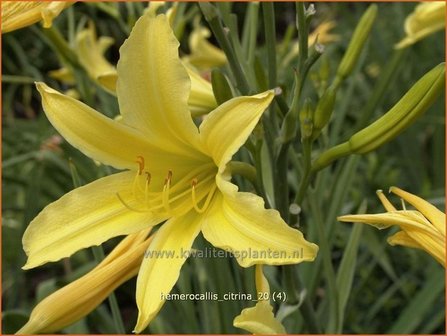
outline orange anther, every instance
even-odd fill
[[[149,172],[145,172],[146,176],[147,183],[150,184],[151,180],[151,174]]]
[[[165,177],[165,182],[164,184],[166,185],[171,182],[172,176],[173,174],[171,170],[168,170],[168,173],[166,179]]]
[[[198,179],[196,178],[194,178],[191,183],[192,187],[196,187],[196,186],[198,183]]]
[[[136,164],[137,162],[139,166],[138,173],[140,175],[141,175],[143,171],[145,166],[145,162],[144,157],[140,156],[137,156]]]

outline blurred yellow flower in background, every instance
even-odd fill
[[[325,21],[320,24],[309,34],[308,39],[308,43],[309,47],[315,45],[315,43],[326,44],[332,42],[338,41],[340,38],[340,36],[336,34],[332,34],[331,31],[336,25],[336,21]],[[290,50],[285,56],[282,62],[281,66],[286,67],[293,59],[299,55],[299,45],[298,41],[294,41]]]
[[[1,1],[1,27],[2,33],[6,33],[12,31],[28,26],[37,22],[43,20],[43,26],[46,28],[50,27],[54,18],[58,16],[63,9],[74,3],[75,2],[57,1]]]
[[[87,28],[83,29],[77,33],[74,51],[78,58],[79,62],[86,71],[90,78],[91,78],[110,92],[114,92],[116,83],[116,70],[114,66],[108,62],[104,55],[108,48],[114,43],[114,39],[110,37],[104,36],[97,38],[96,30],[94,25],[91,21]],[[67,67],[64,67],[50,72],[49,75],[53,78],[57,79],[68,84],[74,84],[74,76],[72,70]]]
[[[407,36],[394,47],[398,49],[407,47],[415,43],[429,35],[441,30],[445,27],[445,19],[446,1],[434,1],[432,2],[427,2],[419,4],[415,9],[407,18],[404,26],[405,32]]]
[[[190,55],[183,57],[182,59],[201,71],[206,71],[216,67],[220,67],[227,64],[227,58],[222,50],[212,44],[207,40],[211,34],[209,30],[199,24],[196,19],[192,33],[189,35],[189,43]]]
[[[423,250],[427,252],[445,267],[446,263],[445,243],[446,221],[445,214],[434,206],[421,198],[396,187],[391,187],[390,191],[415,207],[417,211],[413,210],[397,210],[383,194],[381,190],[377,191],[378,196],[385,208],[388,212],[380,214],[350,215],[346,215],[338,217],[338,221],[351,222],[356,222],[369,224],[379,229],[384,229],[394,225],[400,227],[400,231],[388,238],[388,243],[392,245],[400,245]]]
[[[150,229],[127,236],[121,241],[103,261],[92,270],[83,276],[53,293],[40,302],[33,310],[28,321],[16,334],[24,334],[52,333],[60,330],[76,322],[91,312],[115,290],[119,286],[137,274],[146,249],[150,243],[152,237],[146,238]]]

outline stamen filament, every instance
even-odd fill
[[[202,208],[199,208],[198,203],[196,198],[196,194],[195,189],[197,184],[197,180],[195,179],[194,178],[192,185],[192,197],[194,209],[199,213],[203,213],[208,207],[212,198],[216,190],[217,186],[216,184],[213,184],[212,188],[208,194],[204,204],[203,204]]]
[[[189,172],[172,186],[173,171],[169,170],[165,179],[162,191],[149,191],[152,177],[151,173],[144,171],[144,158],[141,156],[137,156],[139,168],[133,181],[132,192],[136,201],[140,203],[144,203],[144,209],[135,208],[129,204],[117,193],[118,200],[128,209],[132,211],[144,213],[149,212],[158,211],[164,208],[165,212],[172,213],[172,204],[191,193],[190,187],[186,182],[193,177],[196,182],[193,188],[193,204],[195,209],[200,213],[204,212],[208,206],[216,189],[215,185],[210,189],[209,183],[215,176],[208,168],[211,164],[204,165]],[[200,179],[200,185],[210,190],[205,201],[202,208],[197,205],[203,198],[199,199],[195,189],[196,185],[199,184],[197,178]],[[146,176],[143,189],[140,177],[144,172]],[[205,196],[203,191],[202,195]]]
[[[138,170],[137,173],[135,176],[133,183],[132,190],[133,194],[137,199],[137,188],[140,193],[144,192],[139,183],[138,182],[139,176],[141,175]]]
[[[151,209],[147,209],[143,210],[134,208],[125,202],[121,196],[120,197],[119,193],[116,193],[117,196],[120,202],[128,209],[132,211],[137,212],[144,213],[153,211]]]

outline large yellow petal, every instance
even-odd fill
[[[165,15],[160,15],[154,18],[147,12],[136,23],[129,37],[124,43],[120,50],[120,59],[117,66],[118,78],[116,89],[121,113],[125,123],[142,131],[150,142],[167,148],[172,147],[177,151],[189,153],[197,151],[194,147],[199,147],[198,131],[190,115],[187,103],[190,91],[190,80],[187,73],[178,56],[178,48],[179,44],[174,35]]]
[[[207,115],[205,119],[200,126],[200,136],[207,150],[212,156],[216,164],[220,167],[226,164],[231,158],[244,143],[252,132],[265,110],[269,105],[275,95],[275,91],[271,90],[252,96],[234,98],[226,102]]]
[[[265,209],[263,200],[259,196],[249,193],[237,192],[237,186],[225,180],[219,174],[217,178],[218,186],[221,191],[215,196],[215,200],[205,215],[202,230],[204,237],[215,246],[232,252],[241,266],[246,267],[256,264],[265,264],[276,265],[291,264],[312,260],[316,257],[318,246],[305,240],[301,232],[288,226],[281,218],[278,211],[271,209]]]
[[[163,147],[154,147],[148,140],[145,135],[135,129],[108,118],[84,104],[72,98],[62,94],[42,83],[36,83],[37,87],[42,97],[43,108],[48,118],[53,125],[69,143],[93,159],[120,169],[134,169],[138,167],[135,161],[138,156],[143,156],[150,165],[150,171],[152,175],[160,174],[165,175],[168,170],[181,166],[188,167],[197,165],[195,157],[184,157],[179,153],[171,154]]]
[[[189,251],[194,240],[200,231],[200,216],[193,210],[184,216],[173,218],[161,226],[154,238],[147,251],[138,276],[137,285],[136,298],[139,311],[138,320],[134,332],[139,333],[143,331],[161,308],[165,300],[166,296],[171,290],[178,279],[181,267],[185,262],[187,257],[184,253]]]
[[[33,268],[49,261],[55,261],[68,256],[83,248],[99,244],[115,236],[128,234],[139,231],[159,223],[166,218],[160,213],[129,211],[117,197],[117,193],[130,204],[135,203],[132,192],[132,184],[135,172],[122,172],[98,180],[67,193],[63,197],[44,208],[36,218],[30,223],[23,236],[23,247],[29,259],[23,269]]]

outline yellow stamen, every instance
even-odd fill
[[[172,176],[172,171],[170,170],[169,169],[167,179],[166,177],[165,181],[162,194],[162,202],[163,206],[168,213],[172,212],[169,204],[169,195],[171,182]]]
[[[133,189],[132,191],[136,201],[144,204],[143,209],[135,208],[124,201],[122,197],[118,195],[120,201],[128,210],[139,212],[154,212],[163,209],[167,212],[172,213],[172,204],[176,201],[186,196],[191,193],[190,187],[185,182],[189,180],[194,176],[205,177],[199,182],[203,186],[207,185],[215,176],[209,173],[201,167],[199,169],[195,169],[173,184],[172,181],[173,172],[169,170],[164,182],[164,186],[162,192],[152,190],[151,192],[149,189],[152,178],[151,173],[145,171],[146,178],[144,190],[139,180],[139,171],[137,171],[133,184]],[[215,191],[215,187],[208,196],[207,201],[206,199],[204,205],[201,210],[197,205],[201,200],[202,198],[198,199],[194,189],[194,207],[199,212],[204,212],[208,206]],[[198,178],[194,178],[193,180],[197,186],[198,182]],[[144,194],[144,202],[141,195]]]
[[[144,193],[145,195],[145,203],[148,204],[148,188],[150,184],[151,180],[151,174],[148,172],[144,173],[146,174],[146,180]]]
[[[195,177],[192,182],[192,199],[194,208],[198,213],[202,213],[205,212],[208,207],[213,196],[216,190],[217,186],[216,184],[213,184],[212,188],[208,194],[204,204],[203,204],[202,208],[199,208],[196,196],[196,192],[195,190],[198,183],[198,181]]]
[[[119,200],[125,207],[131,211],[143,213],[151,212],[153,210],[149,209],[137,209],[133,207],[126,203],[123,199],[119,194],[120,193],[116,193],[117,196]]]

